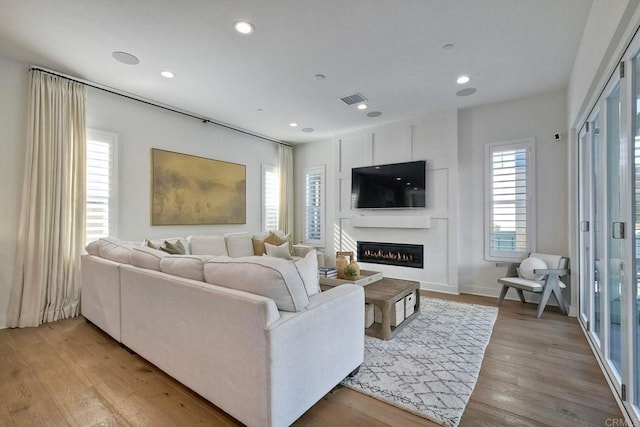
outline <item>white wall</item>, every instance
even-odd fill
[[[17,238],[17,234],[23,176],[26,139],[27,104],[28,90],[28,66],[4,59],[0,57],[0,153],[2,153],[2,167],[0,167],[0,244],[5,250],[0,263],[0,329],[6,328],[6,317],[11,290]]]
[[[484,260],[484,165],[485,147],[488,143],[536,137],[536,184],[537,248],[539,252],[568,255],[567,222],[568,201],[566,164],[567,158],[566,119],[566,92],[560,91],[520,99],[461,110],[458,117],[460,200],[459,253],[458,263],[460,288],[461,292],[485,295],[498,296],[500,288],[496,280],[504,275],[506,269]],[[561,132],[564,136],[561,141],[554,141],[553,134]]]
[[[336,250],[355,251],[355,242],[359,240],[417,244],[424,245],[424,269],[418,269],[361,263],[362,268],[384,272],[386,276],[420,281],[422,288],[454,293],[458,293],[457,256],[457,117],[455,110],[430,114],[415,119],[340,135],[331,140],[295,146],[295,171],[297,184],[302,182],[304,168],[324,164],[326,168],[327,183],[326,216],[327,238],[325,249],[329,264],[333,263]],[[351,168],[376,164],[404,162],[413,160],[427,160],[427,208],[423,210],[395,210],[391,211],[353,210],[350,205]],[[431,224],[426,228],[405,229],[394,227],[395,218],[405,216],[417,217],[428,216]],[[351,226],[350,219],[356,215],[384,217],[388,225],[383,228],[364,228]],[[296,239],[302,238],[303,217],[300,211],[296,217]],[[304,195],[302,185],[297,185],[296,190],[296,206],[301,206]]]
[[[96,89],[90,89],[88,93],[87,110],[87,124],[90,128],[117,133],[118,137],[119,186],[118,207],[118,237],[129,240],[189,235],[199,233],[222,233],[238,231],[257,231],[261,229],[261,163],[277,165],[277,147],[274,143],[217,126],[128,99]],[[151,173],[150,169],[151,147],[246,165],[247,181],[246,191],[247,209],[246,225],[160,226],[150,226],[150,207]]]
[[[580,127],[585,115],[594,103],[597,96],[613,69],[615,62],[619,59],[626,44],[637,27],[639,18],[638,11],[640,0],[593,0],[592,5],[576,56],[568,87],[568,128]]]

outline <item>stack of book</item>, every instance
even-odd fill
[[[331,267],[319,267],[319,274],[322,276],[330,278],[337,278],[337,272],[335,268]]]

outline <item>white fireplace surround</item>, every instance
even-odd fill
[[[355,215],[350,218],[349,222],[352,227],[365,228],[393,228],[416,229],[427,229],[431,228],[431,217],[427,215]]]

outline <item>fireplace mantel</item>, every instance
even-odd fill
[[[422,215],[355,215],[350,218],[349,222],[352,227],[367,228],[393,228],[416,229],[427,229],[431,227],[430,222],[430,216]]]

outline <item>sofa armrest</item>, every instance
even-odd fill
[[[289,425],[319,400],[351,372],[362,364],[364,356],[364,289],[356,285],[341,285],[311,297],[311,304],[307,309],[292,316],[283,317],[272,324],[268,329],[271,361],[271,397],[281,403],[273,406],[272,421],[273,425]]]

